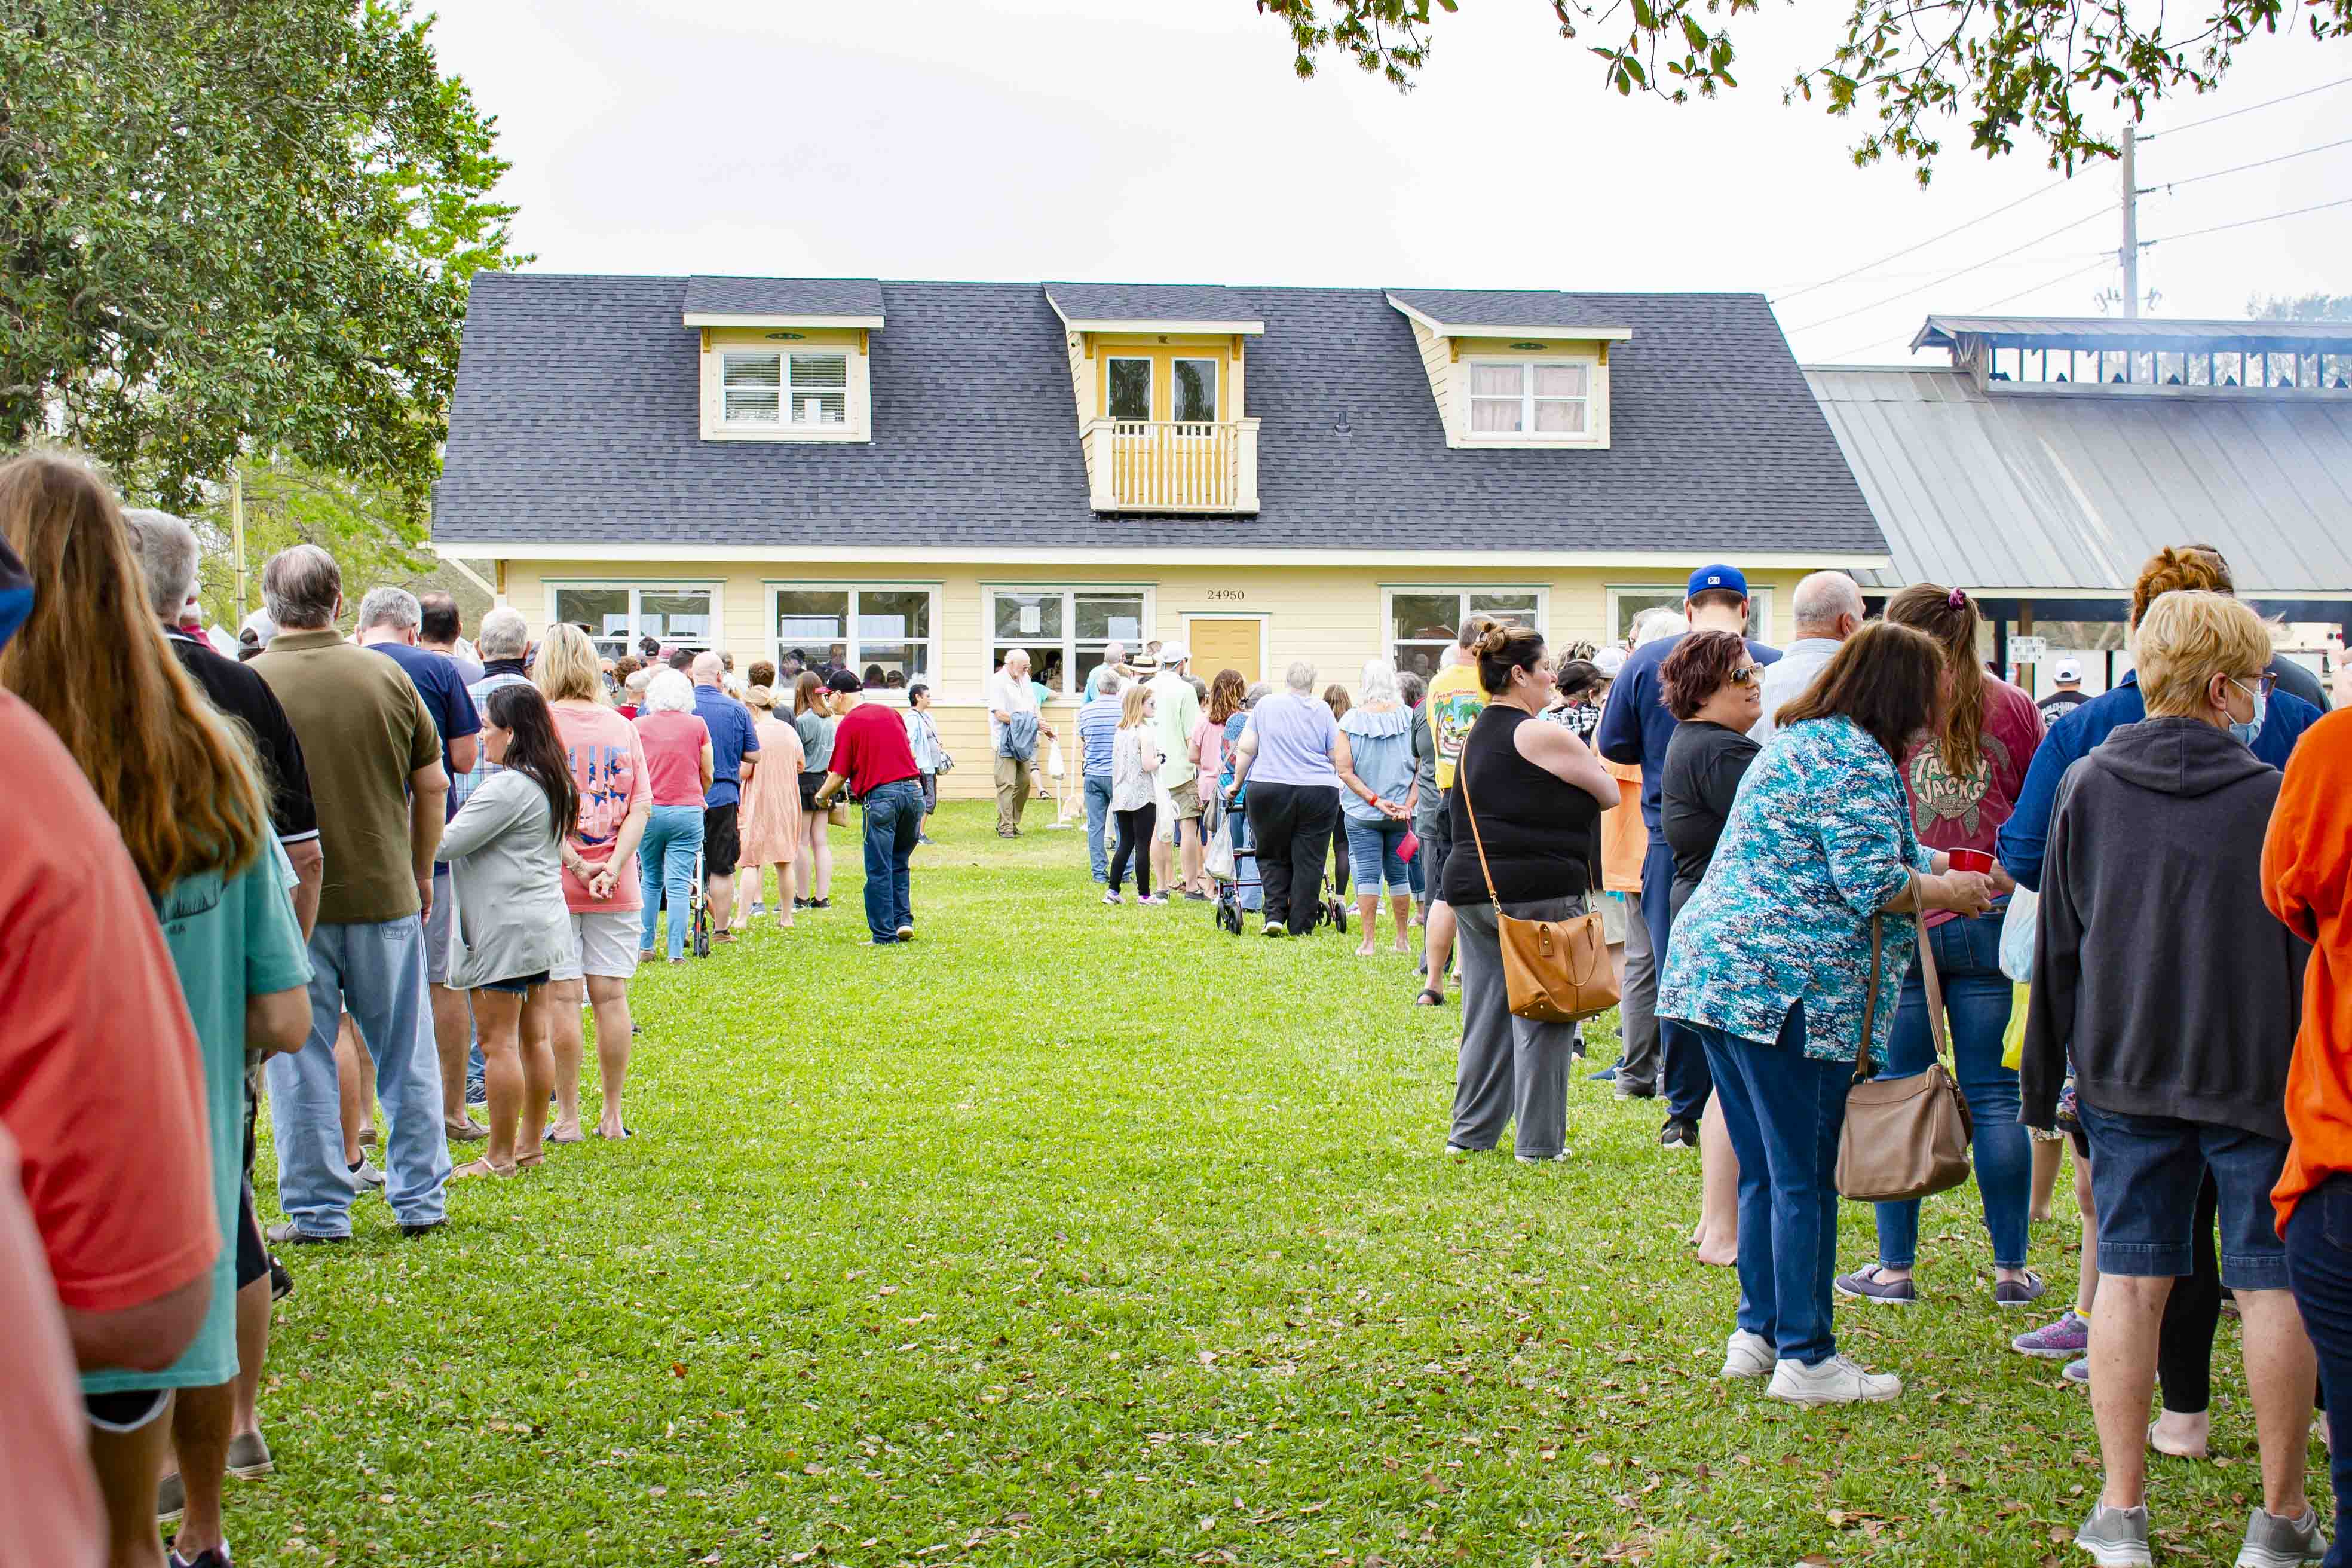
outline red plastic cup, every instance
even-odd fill
[[[1994,856],[1985,852],[1971,849],[1957,848],[1948,852],[1950,870],[1975,872],[1990,875],[1996,870],[1998,863]]]

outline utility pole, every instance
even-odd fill
[[[241,468],[233,464],[230,470],[232,541],[235,559],[236,601],[235,619],[241,625],[247,610],[247,571],[245,541],[241,473]]]
[[[2137,319],[2139,313],[2138,252],[2137,213],[2136,127],[2128,124],[2123,130],[2120,154],[2122,197],[2122,243],[2119,254],[2122,271],[2123,313],[2126,319]]]

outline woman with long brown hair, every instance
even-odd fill
[[[2015,992],[2000,965],[2000,936],[2011,881],[1992,858],[2000,829],[2012,812],[2043,730],[2040,710],[2027,692],[1986,672],[1979,649],[1980,615],[1964,591],[1919,583],[1898,593],[1887,605],[1886,621],[1919,630],[1936,642],[1943,659],[1944,693],[1938,727],[1908,748],[1901,763],[1918,840],[1929,848],[1979,857],[1991,868],[1998,896],[1991,910],[1972,918],[1940,910],[1925,920],[1949,1027],[1955,1076],[1972,1110],[1974,1166],[1984,1221],[1992,1243],[1995,1305],[2023,1309],[2045,1292],[2044,1281],[2026,1268],[2032,1139],[2019,1123],[2019,1076],[2001,1061]],[[1912,1276],[1917,1244],[1918,1203],[1877,1204],[1878,1262],[1837,1279],[1838,1291],[1851,1297],[1906,1306],[1917,1300]],[[1906,975],[1885,1071],[1896,1077],[1924,1071],[1935,1057],[1924,973],[1916,960]]]
[[[155,1509],[169,1440],[177,1447],[186,1504],[177,1542],[187,1558],[223,1546],[219,1496],[234,1417],[238,1360],[235,1317],[239,1240],[259,1252],[258,1237],[241,1236],[243,1105],[248,1047],[264,1055],[299,1049],[314,1027],[306,950],[289,892],[295,877],[270,828],[264,791],[247,737],[211,707],[173,656],[151,611],[117,502],[89,468],[61,456],[34,453],[0,467],[0,533],[23,559],[36,588],[31,616],[0,653],[0,682],[37,710],[72,755],[119,830],[160,917],[201,1049],[217,1250],[205,1323],[184,1352],[163,1371],[98,1370],[83,1374],[84,1394],[121,1418],[93,1420],[90,1454],[106,1500],[115,1564],[160,1561]],[[159,1416],[173,1390],[178,1399],[168,1427]],[[331,1011],[316,1026],[332,1031]]]
[[[830,695],[822,678],[806,669],[794,679],[793,724],[800,740],[803,760],[799,778],[802,811],[800,845],[793,861],[793,909],[829,910],[833,859],[827,834],[829,815],[814,804],[816,792],[824,784],[839,720],[833,715]]]
[[[1903,974],[1915,945],[1910,921],[1880,917],[1945,908],[1977,916],[1990,907],[1991,880],[1982,874],[1949,871],[1948,858],[1920,844],[1899,772],[1900,759],[1939,719],[1944,657],[1934,640],[1909,627],[1875,623],[1848,640],[1807,693],[1782,709],[1775,739],[1746,773],[1706,873],[1677,920],[1655,1001],[1657,1017],[1686,1025],[1700,1036],[1738,1163],[1738,1310],[1721,1375],[1770,1379],[1767,1396],[1807,1406],[1897,1398],[1900,1378],[1867,1372],[1839,1352],[1831,1316],[1839,1204],[1833,1174],[1848,1091],[1860,1051],[1883,1060]]]

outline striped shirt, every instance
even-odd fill
[[[1119,721],[1123,700],[1118,694],[1107,692],[1084,703],[1077,717],[1077,730],[1083,751],[1083,773],[1087,776],[1109,778],[1112,774],[1114,739]]]

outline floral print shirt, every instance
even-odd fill
[[[1916,837],[1903,780],[1882,746],[1850,719],[1810,721],[1777,732],[1750,768],[1738,795],[1708,874],[1675,924],[1656,1003],[1658,1015],[1762,1043],[1776,1042],[1790,1012],[1802,1005],[1807,1057],[1847,1063],[1856,1060],[1870,977],[1873,915],[1902,889],[1911,871],[1931,869],[1932,857]],[[1882,1062],[1916,943],[1915,923],[1905,916],[1885,921],[1872,1052]]]

